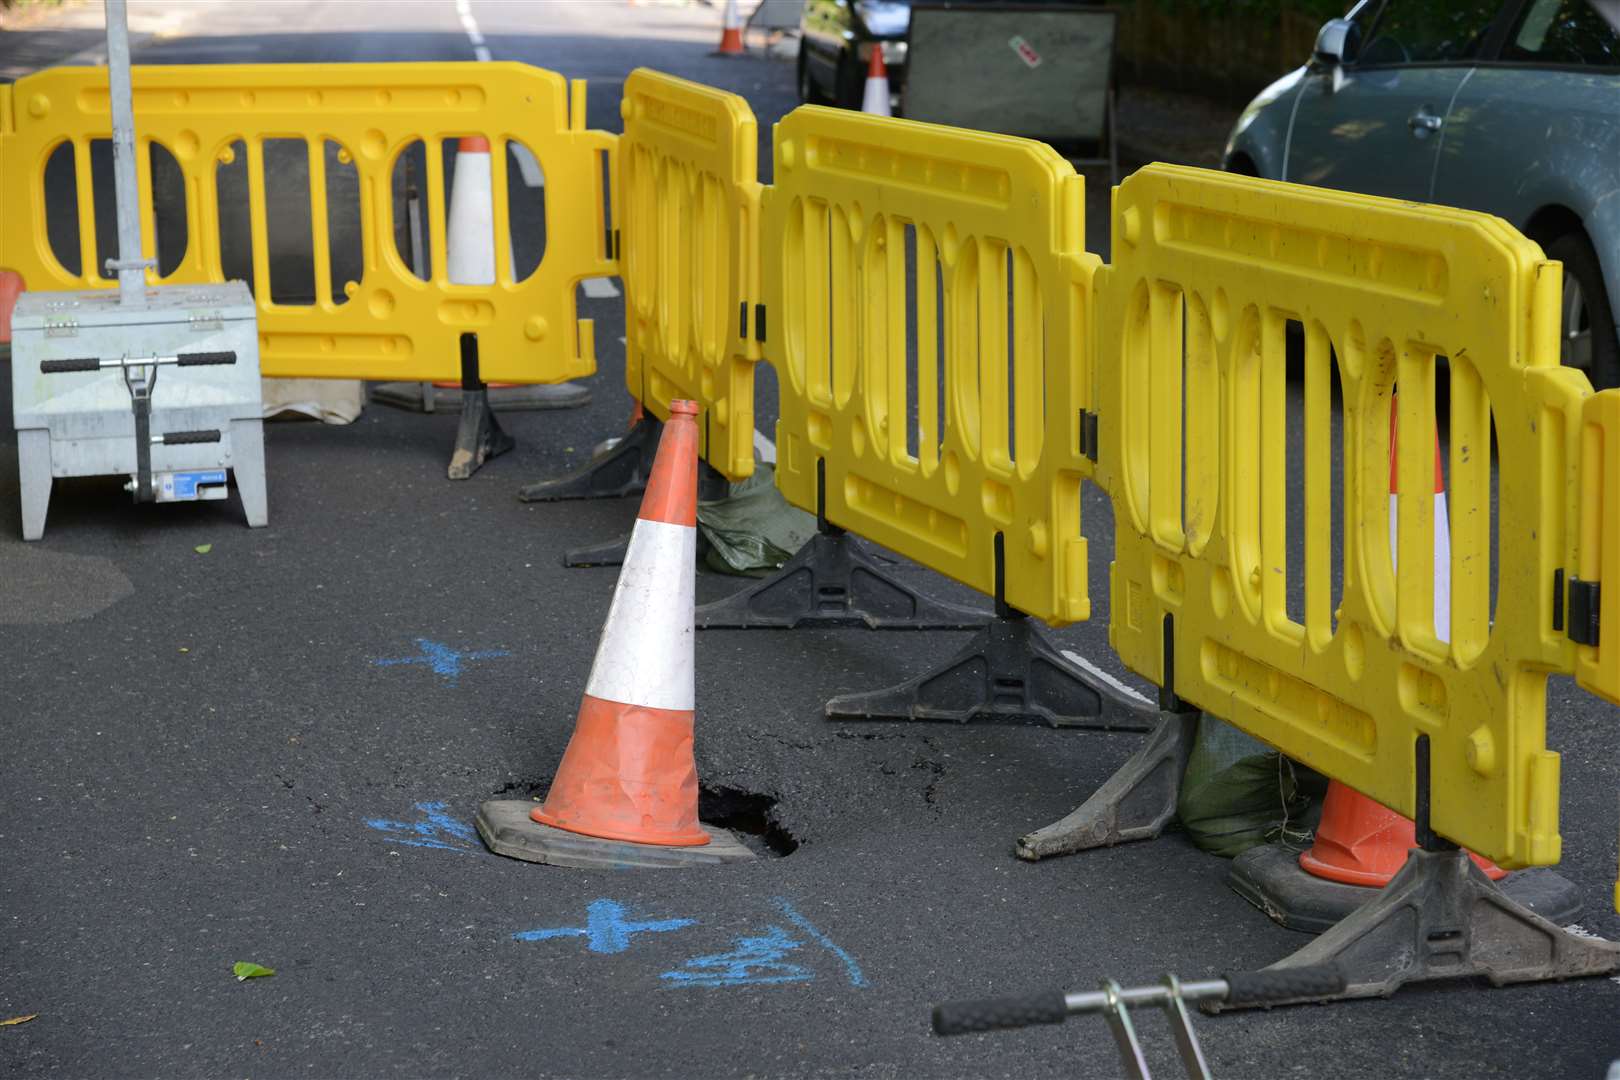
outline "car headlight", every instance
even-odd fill
[[[855,0],[854,9],[868,30],[875,35],[887,36],[904,34],[909,27],[910,4],[888,0]]]

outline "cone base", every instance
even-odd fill
[[[658,840],[653,840],[627,832],[620,832],[606,828],[589,830],[572,827],[559,819],[547,814],[541,806],[531,807],[530,816],[531,820],[541,825],[591,838],[658,847],[688,847],[705,845],[711,842],[709,834],[701,825],[694,831]]]
[[[586,406],[591,400],[590,388],[574,383],[489,387],[488,396],[491,407],[497,411],[566,409]],[[388,382],[371,386],[370,401],[416,412],[430,411],[426,406],[431,404],[433,412],[453,412],[460,409],[461,402],[461,388],[434,387],[432,402],[425,402],[421,382]]]
[[[1297,850],[1277,843],[1253,848],[1234,858],[1226,881],[1232,889],[1285,928],[1312,934],[1322,933],[1380,894],[1381,889],[1340,883],[1312,876],[1299,866]],[[1583,907],[1576,886],[1551,869],[1540,867],[1508,874],[1497,884],[1508,897],[1555,924],[1564,925],[1578,917]]]
[[[523,861],[578,868],[613,869],[670,869],[745,861],[758,857],[729,830],[702,826],[709,842],[697,847],[674,847],[597,838],[562,830],[534,821],[529,814],[537,805],[529,800],[491,800],[481,804],[475,823],[480,836],[493,853]]]

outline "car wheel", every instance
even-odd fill
[[[825,102],[825,98],[818,89],[810,69],[809,47],[801,37],[797,63],[797,88],[798,98],[801,103],[821,104]]]
[[[865,71],[856,61],[855,56],[851,50],[846,49],[841,51],[837,69],[835,85],[835,104],[844,108],[859,110],[863,102],[865,82]]]
[[[1584,370],[1596,390],[1620,386],[1620,344],[1617,340],[1616,325],[1597,256],[1586,236],[1579,231],[1563,234],[1545,247],[1547,258],[1560,260],[1564,267],[1560,358],[1562,363]]]

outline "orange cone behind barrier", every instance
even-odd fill
[[[866,80],[864,85],[861,111],[870,115],[891,116],[891,93],[888,73],[881,42],[873,42]]]
[[[9,343],[11,339],[11,324],[12,314],[19,295],[24,291],[24,282],[21,276],[14,271],[0,270],[0,344]]]
[[[1312,848],[1299,855],[1299,866],[1316,877],[1361,886],[1381,887],[1387,884],[1406,862],[1408,850],[1416,846],[1415,823],[1338,781],[1332,781],[1325,796],[1322,816]],[[1450,593],[1450,547],[1443,466],[1437,433],[1435,454],[1434,523],[1434,618],[1437,637],[1449,639]],[[1392,398],[1391,415],[1390,525],[1392,554],[1397,550],[1396,527],[1398,489],[1395,454],[1397,437],[1395,404]],[[1507,872],[1479,855],[1470,856],[1492,880],[1504,877]]]
[[[659,446],[572,736],[545,801],[529,815],[541,824],[603,839],[669,846],[695,846],[710,843],[698,820],[698,785],[693,748],[694,733],[693,614],[695,568],[698,437],[695,402],[674,401]]]
[[[724,11],[722,36],[718,49],[711,55],[739,56],[744,54],[743,31],[743,23],[736,0],[726,0]]]
[[[1316,877],[1355,885],[1381,887],[1387,884],[1406,862],[1408,851],[1416,846],[1415,823],[1338,781],[1331,782],[1324,800],[1322,817],[1311,849],[1300,854],[1299,866]],[[1504,877],[1507,872],[1486,859],[1471,853],[1473,860],[1493,881]]]

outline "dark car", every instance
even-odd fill
[[[910,7],[908,0],[806,0],[801,21],[801,36],[798,60],[798,96],[802,102],[830,103],[850,108],[860,108],[872,49],[881,47],[889,73],[891,94],[897,97],[903,82]]]

